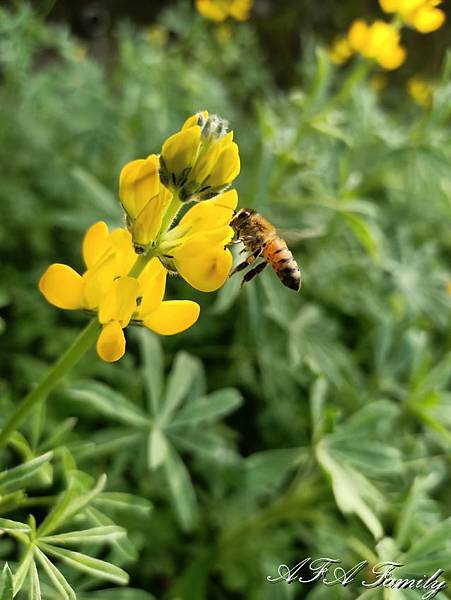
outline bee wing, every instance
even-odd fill
[[[305,240],[310,239],[321,237],[326,235],[326,228],[323,226],[319,226],[315,227],[299,229],[286,229],[282,228],[277,230],[277,234],[286,241],[288,245],[295,245]]]

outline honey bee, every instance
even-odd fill
[[[261,272],[269,263],[284,286],[297,291],[301,289],[301,274],[298,266],[284,239],[278,236],[276,229],[271,223],[252,209],[243,208],[239,210],[230,223],[235,233],[235,241],[241,241],[245,246],[243,252],[249,252],[247,258],[234,269],[231,274],[241,271],[254,263],[258,258],[264,259],[246,273],[242,281],[242,285],[250,281]]]

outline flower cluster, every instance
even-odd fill
[[[201,15],[216,22],[221,22],[230,17],[239,21],[243,21],[248,20],[253,0],[196,0],[196,8]]]
[[[378,0],[383,11],[387,13],[396,13],[405,24],[412,27],[421,33],[430,33],[440,28],[443,24],[445,20],[445,13],[440,9],[436,7],[442,3],[442,0]]]
[[[125,351],[124,328],[131,324],[142,325],[162,335],[176,334],[192,326],[198,319],[200,310],[197,303],[186,300],[164,300],[167,273],[178,273],[195,289],[207,292],[216,290],[223,285],[231,269],[232,257],[228,247],[234,234],[229,224],[238,203],[236,190],[224,191],[238,174],[240,167],[238,149],[224,121],[203,111],[189,118],[181,130],[165,142],[160,156],[153,154],[144,159],[135,160],[125,165],[120,174],[119,187],[120,201],[126,216],[126,227],[110,231],[104,222],[95,223],[84,236],[83,255],[86,271],[81,275],[65,264],[51,264],[41,278],[38,286],[47,301],[62,309],[83,310],[96,315],[101,328],[97,344],[98,355],[105,361],[112,362],[121,358]],[[188,201],[205,199],[187,210],[174,227],[174,222],[179,212]]]
[[[383,68],[389,70],[397,69],[404,63],[407,54],[405,49],[401,44],[400,28],[404,25],[412,27],[421,33],[428,33],[434,31],[443,25],[445,18],[444,12],[437,7],[442,0],[379,0],[382,11],[395,14],[395,20],[391,23],[381,20],[377,20],[370,25],[359,18],[351,25],[346,35],[336,39],[329,52],[330,59],[336,64],[343,64],[355,53],[376,62]]]

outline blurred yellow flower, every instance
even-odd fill
[[[240,161],[238,147],[233,140],[233,132],[228,130],[228,123],[216,115],[210,115],[206,110],[191,116],[185,123],[180,131],[168,138],[163,145],[160,157],[160,175],[163,184],[176,194],[182,202],[193,200],[204,200],[212,198],[229,187],[240,171]]]
[[[348,61],[352,54],[352,50],[346,37],[343,36],[336,39],[329,50],[329,58],[334,64],[341,65]]]
[[[412,99],[419,105],[425,108],[429,108],[432,103],[432,87],[423,79],[417,76],[414,76],[408,80],[407,85],[407,90]]]
[[[388,13],[397,13],[405,23],[413,27],[418,31],[422,33],[428,33],[436,30],[442,26],[446,17],[445,12],[436,7],[441,4],[443,0],[379,0],[380,5],[383,10]]]
[[[167,272],[157,258],[151,258],[136,277],[130,274],[136,258],[130,234],[126,229],[116,229],[110,233],[105,222],[98,222],[88,229],[83,242],[83,257],[87,269],[82,276],[67,265],[57,263],[49,266],[39,281],[39,289],[48,302],[60,308],[70,310],[85,310],[97,314],[101,329],[97,344],[97,352],[102,359],[108,362],[118,361],[125,353],[125,340],[123,329],[131,323],[143,325],[162,335],[170,335],[178,333],[190,327],[197,321],[200,310],[197,303],[189,301],[163,301]]]
[[[196,8],[201,15],[216,22],[221,22],[230,17],[231,17],[239,21],[247,20],[254,0],[196,0]]]
[[[352,50],[369,59],[373,59],[385,69],[390,70],[396,69],[405,61],[406,55],[406,51],[400,44],[400,35],[398,29],[392,24],[379,20],[369,25],[364,20],[356,20],[351,26],[348,33],[348,42]]]

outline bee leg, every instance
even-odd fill
[[[234,274],[241,271],[252,264],[260,255],[261,253],[261,249],[257,249],[254,253],[249,255],[245,260],[236,266],[230,274],[229,277],[230,277]]]
[[[268,263],[265,261],[259,264],[255,267],[251,269],[248,273],[246,273],[242,280],[241,287],[246,283],[250,282],[251,280],[264,270]]]

